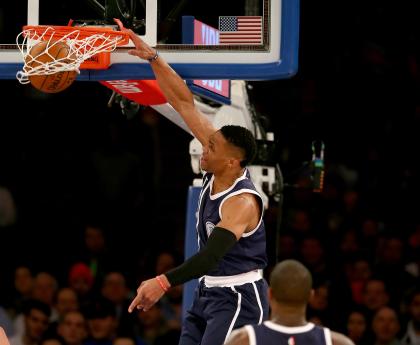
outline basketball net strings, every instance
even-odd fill
[[[75,30],[61,37],[57,38],[52,27],[48,27],[40,36],[34,29],[22,31],[17,37],[17,45],[23,57],[24,66],[22,71],[18,71],[16,76],[20,83],[25,84],[29,83],[29,76],[34,75],[49,75],[64,71],[79,70],[80,65],[86,60],[99,53],[112,52],[117,47],[117,43],[121,40],[122,36],[109,36],[105,33],[99,33],[83,38],[78,39],[81,31]],[[44,41],[47,41],[47,49],[38,56],[47,54],[51,60],[46,62],[37,60],[37,56],[31,56],[30,51],[35,45]],[[69,47],[67,55],[58,59],[50,54],[48,50],[61,42],[67,44]]]

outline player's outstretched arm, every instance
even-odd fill
[[[205,247],[196,254],[179,266],[158,277],[142,282],[137,291],[137,295],[133,300],[129,307],[129,313],[136,309],[147,311],[157,302],[170,287],[182,284],[192,279],[201,277],[214,268],[225,254],[234,246],[236,242],[255,220],[255,217],[259,217],[258,212],[258,205],[254,196],[248,193],[244,193],[230,198],[225,202],[222,208],[222,220],[214,229],[207,242]]]
[[[182,284],[192,279],[201,277],[215,267],[216,267],[219,261],[229,250],[236,242],[236,238],[234,233],[227,229],[215,227],[204,248],[201,249],[200,252],[191,257],[179,266],[155,278],[147,280],[142,282],[137,290],[137,294],[130,305],[128,310],[130,313],[136,309],[147,311],[156,303],[171,286]]]
[[[355,345],[353,341],[351,339],[344,335],[343,334],[331,331],[332,344],[335,345]]]
[[[182,117],[195,137],[200,141],[202,145],[206,145],[211,134],[215,132],[215,129],[209,120],[195,107],[192,93],[181,78],[166,62],[162,57],[153,58],[157,56],[157,51],[148,45],[131,30],[127,30],[136,48],[127,52],[131,55],[137,56],[142,59],[151,61],[151,65],[157,81],[161,89],[168,101],[172,106]]]

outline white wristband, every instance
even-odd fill
[[[155,55],[152,57],[147,59],[150,63],[156,60],[159,56],[159,54],[157,50],[155,50]]]

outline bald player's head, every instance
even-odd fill
[[[311,293],[312,285],[312,279],[311,274],[305,266],[295,260],[286,260],[277,264],[274,268],[270,276],[270,285],[273,299],[280,303],[288,305],[305,305],[308,301]]]

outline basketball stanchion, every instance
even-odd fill
[[[70,86],[81,69],[106,69],[110,62],[110,53],[119,46],[128,44],[129,38],[120,20],[114,19],[120,30],[110,27],[85,26],[77,27],[71,26],[71,22],[66,26],[25,26],[16,39],[17,45],[22,55],[24,64],[23,69],[17,72],[16,77],[20,83],[25,84],[30,83],[36,88],[44,92],[51,93],[59,92]]]

